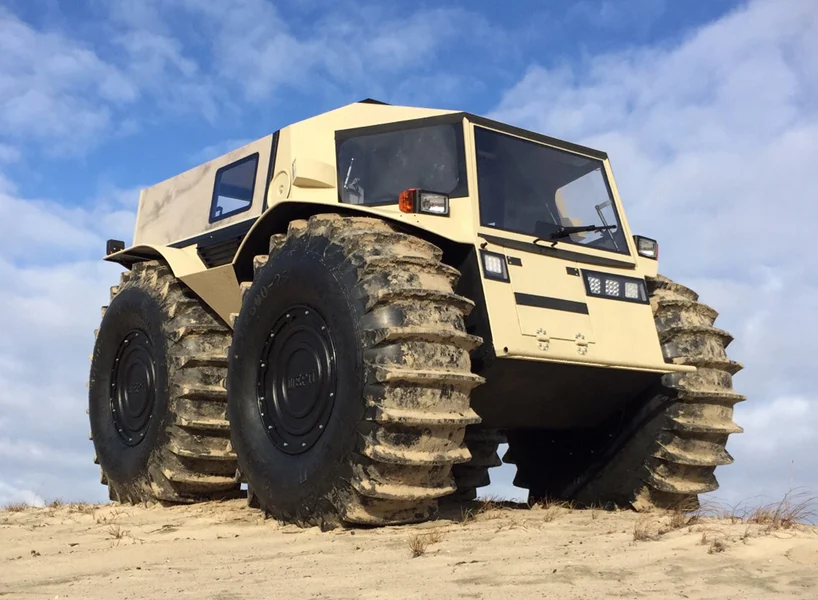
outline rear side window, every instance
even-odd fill
[[[221,168],[216,172],[215,181],[210,217],[210,222],[217,221],[249,209],[252,204],[259,158],[260,154],[256,153],[231,164]]]

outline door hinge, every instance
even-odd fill
[[[536,338],[538,342],[538,346],[540,350],[544,351],[548,351],[550,346],[550,338],[547,333],[544,329],[541,328],[536,330]]]
[[[577,346],[577,350],[580,355],[586,355],[588,351],[588,343],[586,340],[584,335],[578,332],[575,336],[575,341]]]

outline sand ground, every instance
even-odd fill
[[[818,529],[811,527],[780,529],[724,519],[706,519],[686,523],[681,516],[565,509],[561,507],[513,508],[475,505],[445,510],[439,520],[421,525],[370,529],[341,529],[328,532],[280,525],[237,501],[171,508],[106,505],[71,505],[0,512],[0,598],[38,599],[43,598],[185,598],[232,600],[251,598],[322,598],[345,599],[452,598],[491,599],[566,598],[818,598]],[[413,557],[412,544],[420,555]]]

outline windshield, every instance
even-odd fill
[[[456,197],[468,195],[463,144],[463,130],[461,122],[456,122],[392,131],[377,130],[354,136],[339,143],[337,152],[338,186],[342,202],[354,204],[374,204],[397,203],[399,194],[406,189],[419,188]]]
[[[622,253],[629,252],[608,185],[601,161],[475,126],[475,133],[481,225],[534,236],[541,239],[572,243]],[[592,229],[595,225],[601,229],[577,232],[574,228]]]

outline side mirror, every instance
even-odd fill
[[[635,235],[634,240],[638,254],[643,257],[658,260],[659,249],[657,241],[652,239],[637,235]]]
[[[124,250],[125,246],[124,241],[112,239],[106,240],[106,256],[120,251]]]

